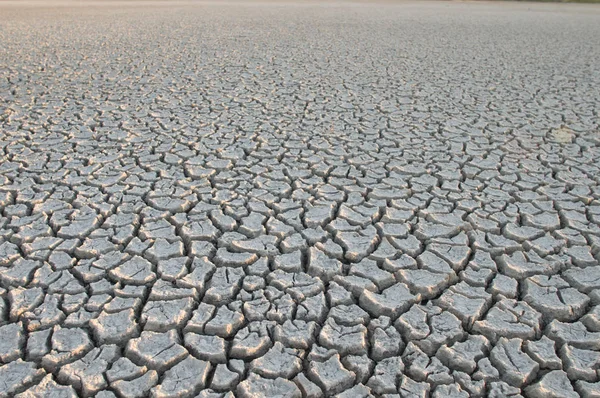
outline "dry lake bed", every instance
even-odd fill
[[[496,2],[303,2],[1,1],[0,6],[0,397],[179,397],[225,398],[410,397],[600,397],[600,6]]]

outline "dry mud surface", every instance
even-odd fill
[[[0,3],[0,397],[344,397],[600,397],[600,348],[600,8],[590,6],[490,3],[385,3],[212,2]]]

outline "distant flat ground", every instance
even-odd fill
[[[522,10],[532,8],[548,11],[565,11],[565,6],[571,7],[576,6],[579,12],[590,12],[594,14],[598,13],[598,7],[594,4],[595,0],[586,0],[570,2],[538,1],[507,1],[453,0],[442,1],[430,0],[340,0],[213,0],[47,0],[0,0],[0,7],[5,8],[32,8],[77,7],[75,8],[104,7],[181,7],[189,6],[196,7],[202,6],[223,7],[262,7],[266,6],[307,7],[378,7],[386,6],[399,7],[417,7],[423,9],[439,8],[451,2],[453,10],[460,10],[460,4],[475,4],[479,7],[484,7],[490,10]]]
[[[306,5],[310,6],[351,5],[379,6],[384,4],[391,5],[404,5],[411,4],[416,5],[426,3],[430,3],[430,5],[450,3],[459,4],[468,4],[473,3],[491,5],[498,5],[501,0],[496,1],[474,0],[449,0],[445,1],[427,0],[422,1],[414,0],[298,0],[50,0],[46,1],[42,0],[0,0],[0,4],[4,6],[83,6],[87,7],[92,5],[96,6],[109,5],[114,7],[115,5],[124,6],[129,4],[142,5],[167,6],[196,5],[209,5],[220,6],[243,5],[263,6],[266,5]],[[540,1],[506,1],[503,3],[509,3],[514,7],[519,8],[519,6],[540,3]],[[578,2],[542,1],[547,6],[570,4],[585,4],[585,2],[579,3]],[[593,6],[590,9],[598,8]]]
[[[162,8],[170,8],[172,13],[181,8],[200,8],[207,7],[214,9],[230,10],[237,7],[242,10],[246,8],[259,9],[266,7],[279,9],[284,8],[292,10],[297,8],[317,10],[328,9],[370,9],[370,13],[375,13],[387,10],[403,11],[404,15],[408,16],[409,11],[419,13],[420,17],[427,15],[431,17],[442,10],[450,16],[462,13],[466,15],[480,15],[484,13],[493,13],[508,17],[508,13],[535,12],[570,14],[585,14],[589,18],[597,18],[600,12],[599,8],[596,4],[550,2],[456,0],[441,1],[429,0],[422,1],[408,0],[296,0],[176,0],[102,0],[0,0],[0,9],[42,9],[55,8],[94,9],[98,8],[107,9],[137,8],[141,7],[145,9]]]
[[[600,394],[600,7],[585,5],[497,2],[376,1],[80,2],[1,2],[0,7],[0,397],[176,397],[180,398],[427,397],[594,397]]]

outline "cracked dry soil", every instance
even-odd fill
[[[387,2],[274,3],[233,2],[0,3],[0,397],[200,397],[204,398],[315,397],[600,397],[600,48],[600,9],[595,6],[497,3]]]

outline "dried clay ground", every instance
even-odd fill
[[[0,2],[0,397],[103,398],[156,397],[246,398],[391,397],[600,397],[600,6],[525,3],[383,2],[5,2]]]

